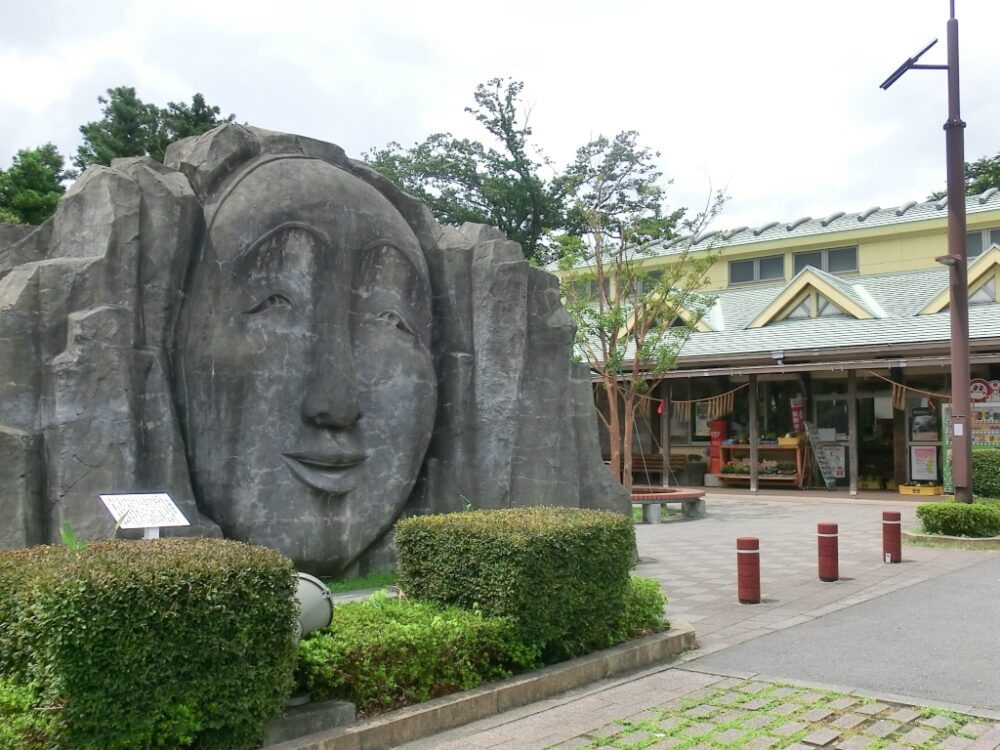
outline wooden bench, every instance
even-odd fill
[[[703,518],[707,512],[704,497],[706,491],[693,489],[662,487],[647,485],[634,485],[632,488],[631,503],[643,506],[643,523],[655,524],[660,522],[661,506],[665,504],[678,503],[682,504],[682,515],[687,518]]]
[[[663,478],[664,469],[662,453],[634,454],[632,456],[632,475],[645,478],[647,474]],[[670,473],[676,478],[684,469],[687,463],[687,454],[671,454],[669,464]],[[610,463],[610,454],[604,454],[603,459],[606,463]]]

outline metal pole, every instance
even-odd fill
[[[857,411],[857,372],[851,369],[848,373],[848,403],[848,442],[849,494],[853,497],[858,494],[859,458],[858,445],[859,441]]]
[[[750,374],[749,379],[749,396],[748,419],[750,450],[750,494],[755,496],[758,492],[759,474],[759,454],[758,450],[759,438],[758,415],[758,378],[757,374]]]
[[[969,382],[970,378],[965,194],[964,157],[964,124],[960,114],[958,24],[954,14],[954,0],[951,1],[951,17],[947,24],[948,119],[944,126],[946,134],[947,195],[948,209],[948,255],[955,259],[950,266],[951,379],[952,421],[952,469],[956,501],[972,502],[970,414]]]

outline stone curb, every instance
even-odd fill
[[[903,530],[902,534],[903,538],[911,542],[927,542],[939,547],[984,550],[1000,550],[1000,536],[986,537],[964,537],[933,534],[924,534],[919,532]]]
[[[674,619],[670,630],[638,639],[612,648],[474,689],[407,707],[348,726],[329,730],[268,746],[266,750],[384,750],[505,711],[539,701],[589,683],[652,665],[695,646],[695,631],[688,623]]]

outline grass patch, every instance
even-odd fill
[[[377,589],[395,585],[397,576],[395,571],[373,573],[362,577],[344,581],[337,581],[325,580],[327,587],[334,593],[342,593],[370,589]]]

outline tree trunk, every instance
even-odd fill
[[[633,482],[632,466],[634,425],[635,417],[635,400],[633,394],[627,389],[624,395],[623,453],[623,483],[627,490],[631,493]]]
[[[604,373],[603,378],[604,385],[608,400],[608,426],[610,457],[610,470],[619,482],[622,478],[622,457],[621,453],[622,437],[618,397],[618,388],[613,374]]]

